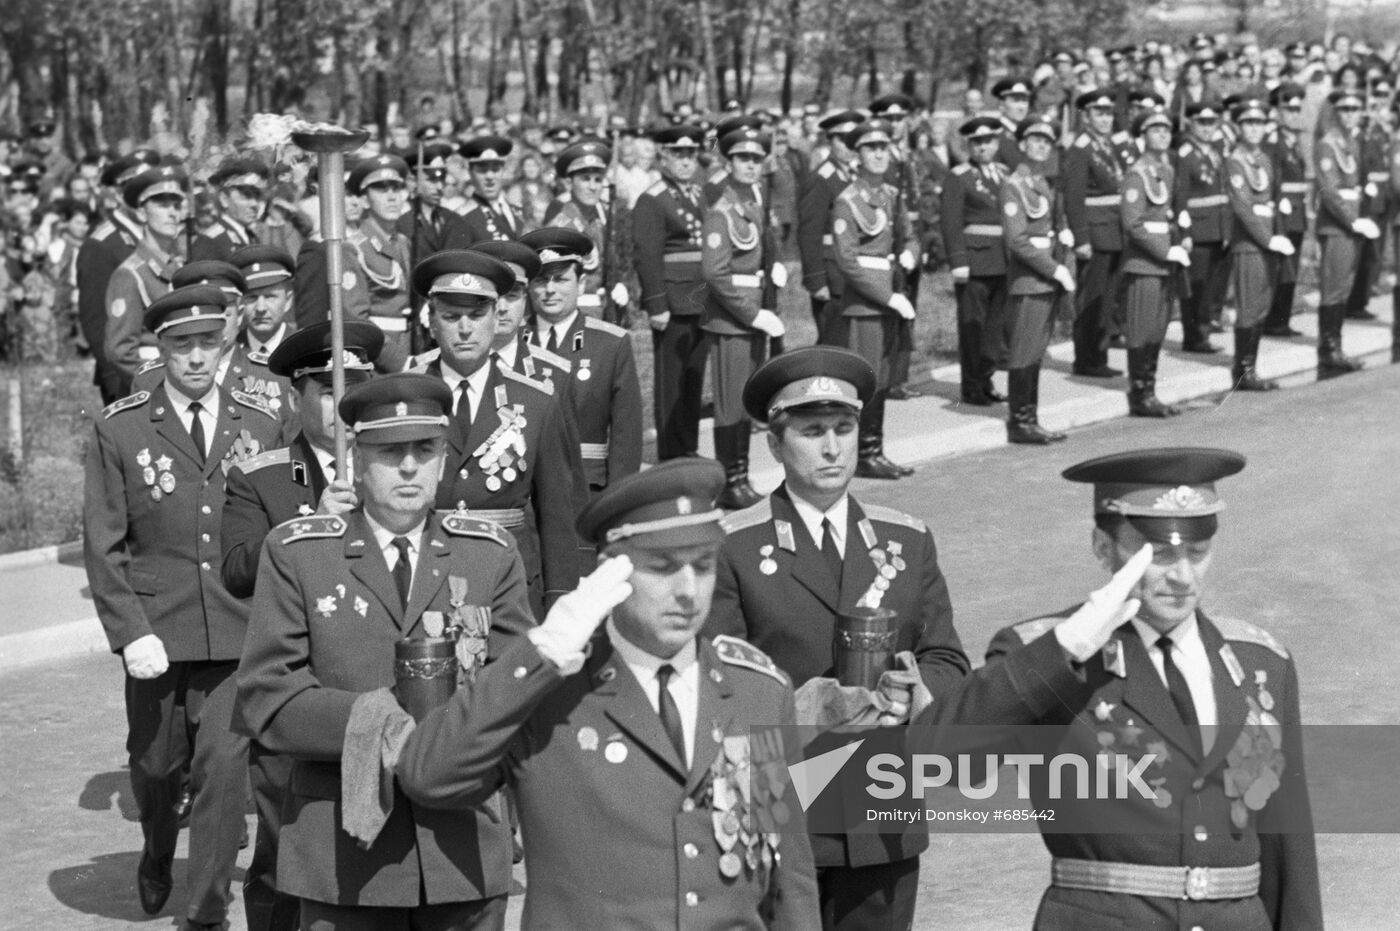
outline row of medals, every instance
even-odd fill
[[[153,500],[159,502],[166,495],[172,494],[176,486],[175,478],[171,470],[173,463],[169,456],[162,456],[153,462],[148,448],[143,448],[137,455],[137,463],[142,469],[143,482],[150,488],[150,495]]]
[[[525,459],[526,445],[523,431],[528,422],[520,405],[499,407],[497,412],[501,422],[493,432],[473,453],[473,457],[478,458],[481,468],[486,474],[485,485],[490,492],[497,492],[507,483],[516,481],[528,466]],[[460,476],[466,479],[467,471],[464,467]]]
[[[751,871],[772,869],[776,865],[780,826],[790,819],[787,803],[781,800],[785,786],[774,763],[750,759],[750,743],[747,737],[724,737],[723,743],[724,752],[711,770],[712,820],[715,839],[723,852],[719,859],[719,871],[724,878],[736,879],[746,867]]]

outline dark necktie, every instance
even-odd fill
[[[1187,732],[1198,755],[1202,752],[1202,738],[1196,710],[1189,688],[1184,676],[1173,660],[1172,653],[1173,641],[1168,635],[1162,635],[1157,640],[1155,645],[1163,654],[1163,666],[1170,696],[1182,720],[1186,725]]]
[[[556,336],[557,330],[552,326],[550,326],[548,336],[546,341],[545,348],[552,353],[558,353],[558,342]]]
[[[834,539],[834,529],[830,519],[824,517],[821,525],[823,534],[821,546],[821,551],[834,580],[839,588],[841,580],[843,567],[843,560]]]
[[[464,378],[459,384],[459,395],[457,409],[454,417],[460,426],[463,437],[469,432],[472,421],[468,382]]]
[[[662,664],[656,674],[659,690],[659,714],[663,728],[683,763],[687,758],[683,728],[678,707],[669,690],[669,684],[676,671],[670,664]]]
[[[191,416],[191,420],[189,432],[197,451],[199,461],[204,463],[207,453],[206,436],[201,415],[203,408],[199,402],[194,402],[189,405],[189,412]]]
[[[409,557],[409,541],[404,537],[394,537],[391,543],[398,552],[398,558],[393,569],[393,576],[400,598],[401,605],[406,607],[411,584],[412,569]]]

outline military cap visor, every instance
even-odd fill
[[[652,133],[652,139],[663,148],[677,150],[698,150],[703,140],[704,133],[698,126],[687,124],[680,124],[661,128]]]
[[[268,368],[274,374],[294,381],[304,376],[316,376],[323,381],[333,371],[331,323],[323,321],[298,330],[282,341],[268,358]],[[384,332],[376,325],[366,320],[346,320],[343,325],[344,341],[344,354],[342,358],[347,381],[360,381],[369,378],[373,372],[373,363],[378,357],[384,343]]]
[[[854,149],[864,146],[877,145],[890,145],[893,140],[893,127],[881,118],[859,125],[848,132],[845,136],[844,141],[849,148]]]
[[[757,114],[740,114],[719,119],[714,126],[716,138],[720,139],[733,132],[747,128],[760,129],[762,125],[762,120]]]
[[[882,96],[872,101],[869,108],[872,114],[890,119],[901,119],[912,114],[915,108],[915,101],[909,96],[897,93]]]
[[[287,250],[268,244],[252,244],[236,250],[230,258],[230,263],[241,271],[244,281],[243,291],[250,292],[282,284],[290,280],[295,272],[295,261]]]
[[[408,154],[408,161],[411,167],[428,172],[445,172],[447,161],[453,153],[453,147],[446,142],[434,140],[412,148]]]
[[[470,164],[478,164],[498,162],[503,162],[513,149],[513,143],[507,138],[489,135],[476,137],[469,140],[461,146],[460,153]]]
[[[206,259],[187,263],[175,271],[171,277],[172,287],[177,289],[194,285],[205,285],[217,287],[234,300],[242,294],[246,286],[246,281],[241,270],[232,263],[220,260]]]
[[[827,115],[818,124],[818,129],[828,134],[835,135],[843,135],[864,121],[865,117],[859,111],[851,110],[844,110]]]
[[[1004,99],[1010,97],[1023,97],[1028,98],[1032,95],[1029,83],[1023,80],[1006,78],[999,81],[992,87],[992,95],[998,99]]]
[[[599,140],[583,140],[567,147],[556,160],[556,173],[563,178],[575,173],[589,170],[606,171],[610,163],[612,154],[611,149],[607,144]]]
[[[1238,105],[1233,112],[1233,118],[1236,123],[1253,122],[1266,122],[1270,119],[1266,109],[1261,101],[1254,99],[1249,99]]]
[[[1195,120],[1204,120],[1217,119],[1221,116],[1221,111],[1215,104],[1208,102],[1200,102],[1192,104],[1186,108],[1185,114],[1188,119]]]
[[[409,175],[408,163],[396,155],[384,154],[362,160],[351,169],[347,185],[352,193],[361,194],[369,187],[388,181],[406,182]]]
[[[452,392],[441,378],[419,373],[401,372],[372,379],[347,390],[338,407],[341,418],[354,431],[357,444],[377,445],[417,441],[441,437],[446,433],[452,409]]]
[[[1331,92],[1327,99],[1335,109],[1360,109],[1363,104],[1361,95],[1354,91],[1343,89],[1338,89]]]
[[[153,197],[170,194],[185,196],[188,178],[184,171],[174,166],[160,166],[148,168],[134,175],[123,185],[122,192],[123,200],[129,208],[138,208]]]
[[[1155,109],[1149,112],[1142,114],[1134,120],[1133,131],[1135,135],[1142,135],[1149,129],[1153,127],[1163,127],[1171,131],[1172,123],[1165,110]]]
[[[270,174],[268,167],[256,158],[240,157],[224,162],[210,177],[210,184],[215,187],[253,186],[260,188],[265,187]]]
[[[1000,135],[1003,127],[1000,121],[994,118],[979,116],[967,120],[960,125],[958,130],[960,135],[971,141],[991,138]]]
[[[1111,109],[1115,106],[1112,96],[1107,92],[1100,90],[1092,90],[1079,95],[1075,101],[1076,109]]]
[[[144,148],[135,150],[127,155],[113,161],[104,168],[99,177],[100,184],[109,187],[120,187],[147,168],[157,166],[161,160],[159,154],[153,149]]]
[[[591,239],[584,234],[572,229],[557,227],[545,227],[531,232],[521,237],[519,241],[536,252],[543,267],[566,262],[581,263],[594,247]]]
[[[742,399],[746,411],[757,421],[767,422],[780,413],[808,407],[842,405],[859,412],[873,395],[876,385],[875,375],[870,365],[860,356],[846,350],[823,346],[813,346],[784,353],[768,361],[751,376],[744,387]]]
[[[1039,136],[1053,142],[1058,138],[1055,126],[1046,120],[1039,118],[1029,118],[1019,124],[1016,131],[1017,140],[1023,140],[1030,136]]]
[[[229,296],[218,287],[206,285],[191,285],[177,288],[152,302],[143,313],[143,322],[146,328],[158,336],[177,336],[222,330],[228,322],[226,310],[229,303]]]
[[[1132,451],[1101,457],[1072,466],[1061,474],[1068,480],[1094,485],[1094,513],[1123,515],[1150,540],[1173,543],[1209,539],[1219,525],[1217,516],[1226,506],[1216,493],[1215,482],[1241,471],[1246,463],[1244,455],[1224,449],[1180,447]]]
[[[507,265],[513,273],[517,282],[527,283],[539,274],[543,264],[535,250],[520,242],[495,240],[486,240],[470,245],[469,250],[489,255]]]
[[[581,536],[601,548],[621,542],[650,549],[672,549],[710,544],[717,545],[725,538],[719,522],[724,513],[715,507],[716,498],[724,486],[724,470],[720,464],[709,459],[683,458],[666,461],[614,483],[584,508],[577,521],[577,529]]]
[[[411,282],[415,292],[424,297],[441,297],[447,300],[481,298],[495,300],[513,286],[516,276],[504,263],[487,254],[470,250],[449,250],[432,255],[418,263],[411,274]]]

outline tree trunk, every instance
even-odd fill
[[[783,25],[782,45],[783,53],[782,82],[780,96],[781,106],[784,112],[791,111],[793,104],[793,81],[796,59],[796,38],[799,34],[801,15],[801,0],[789,0],[787,21]]]
[[[702,44],[702,71],[706,76],[704,109],[712,110],[716,108],[724,94],[724,76],[716,55],[715,40],[709,0],[697,0]],[[711,81],[715,82],[714,86],[709,85]]]

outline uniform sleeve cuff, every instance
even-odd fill
[[[543,627],[535,627],[527,631],[526,635],[535,646],[541,656],[557,669],[562,676],[573,675],[582,669],[585,659],[585,653],[580,650],[574,650],[561,644],[559,638]]]

